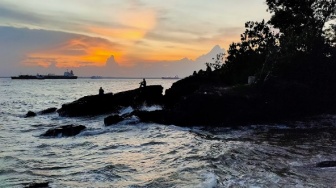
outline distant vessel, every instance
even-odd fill
[[[10,77],[13,79],[77,79],[77,76],[74,76],[74,74],[72,70],[70,72],[66,71],[65,73],[64,71],[64,75],[56,75],[52,74],[44,75],[36,74],[38,75],[20,75],[16,77]]]
[[[91,76],[91,79],[102,79],[102,77],[100,76]]]
[[[177,76],[173,76],[175,77],[162,77],[162,79],[179,79],[179,77]]]

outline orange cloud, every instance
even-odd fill
[[[97,66],[104,66],[108,58],[112,55],[117,59],[121,58],[122,53],[110,42],[106,40],[98,38],[94,38],[83,36],[79,36],[81,37],[76,37],[69,40],[61,43],[55,46],[32,53],[27,54],[27,58],[23,62],[24,65],[29,66],[37,66],[48,67],[53,64],[57,67],[61,68],[66,67],[78,67],[90,65]]]
[[[118,29],[99,27],[92,27],[87,29],[89,30],[89,31],[99,35],[102,36],[114,39],[119,39],[136,40],[141,39],[145,34],[146,33],[144,30],[136,29],[118,28]]]
[[[137,7],[132,7],[132,9],[123,11],[116,14],[115,13],[111,14],[111,18],[114,18],[114,23],[118,23],[118,26],[114,26],[111,23],[111,26],[107,25],[103,27],[99,26],[94,26],[86,28],[89,32],[89,33],[93,33],[105,38],[116,40],[138,40],[143,38],[148,31],[152,30],[155,26],[157,21],[156,18],[156,11],[149,9],[144,10],[136,8]]]

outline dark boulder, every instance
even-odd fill
[[[25,115],[25,118],[32,117],[36,116],[36,113],[31,111],[27,111],[29,112]]]
[[[109,113],[118,112],[121,108],[130,106],[134,108],[137,108],[145,104],[149,105],[160,104],[162,103],[163,97],[162,93],[163,91],[163,87],[159,85],[155,85],[151,86],[147,86],[142,88],[135,89],[114,94],[108,94],[100,95],[86,96],[75,101],[67,104],[63,104],[61,109],[57,111],[60,116],[76,117],[77,116],[91,116],[104,114]]]
[[[43,114],[42,115],[56,112],[57,108],[53,107],[54,108],[50,108],[40,111],[39,114]]]
[[[125,119],[121,116],[117,115],[112,115],[110,116],[109,116],[105,118],[104,117],[104,122],[105,126],[107,126],[111,125],[116,124],[124,120]]]
[[[62,126],[54,128],[49,129],[48,131],[41,135],[42,136],[50,136],[55,137],[60,135],[63,136],[74,136],[78,134],[87,127],[83,126],[84,125],[64,125],[66,126]]]
[[[49,188],[49,182],[32,182],[34,183],[30,183],[24,186],[26,188]]]
[[[336,161],[322,161],[324,162],[320,162],[316,164],[316,167],[324,168],[329,167],[336,167]]]

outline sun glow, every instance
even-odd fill
[[[94,38],[83,37],[81,38],[75,38],[53,47],[48,49],[41,50],[37,52],[27,54],[27,58],[22,63],[27,66],[37,66],[48,67],[53,64],[57,67],[61,68],[68,67],[93,66],[104,66],[108,58],[112,55],[118,60],[123,54],[111,43],[105,40]]]

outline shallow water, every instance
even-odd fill
[[[325,160],[336,160],[336,116],[328,115],[300,122],[290,122],[279,125],[251,125],[247,127],[205,129],[196,125],[192,128],[183,128],[172,125],[168,126],[156,124],[139,123],[136,118],[122,122],[115,126],[105,127],[103,121],[105,115],[96,117],[74,118],[59,117],[57,113],[46,115],[41,115],[31,118],[22,118],[30,110],[36,112],[51,107],[60,108],[62,104],[75,100],[83,96],[97,94],[99,87],[103,87],[106,93],[110,92],[114,93],[138,87],[141,80],[133,79],[88,79],[66,80],[14,80],[2,78],[0,84],[0,187],[23,187],[24,183],[50,181],[50,187],[231,187],[336,187],[336,168],[315,168],[316,163]],[[39,136],[50,128],[69,124],[82,124],[88,128],[75,137],[44,138]],[[146,83],[150,85],[159,84],[168,89],[175,80],[149,79]],[[295,134],[285,131],[294,127],[303,130],[319,127],[326,128]],[[161,107],[143,107],[143,110],[155,110]],[[131,112],[132,108],[125,108],[121,113]]]

